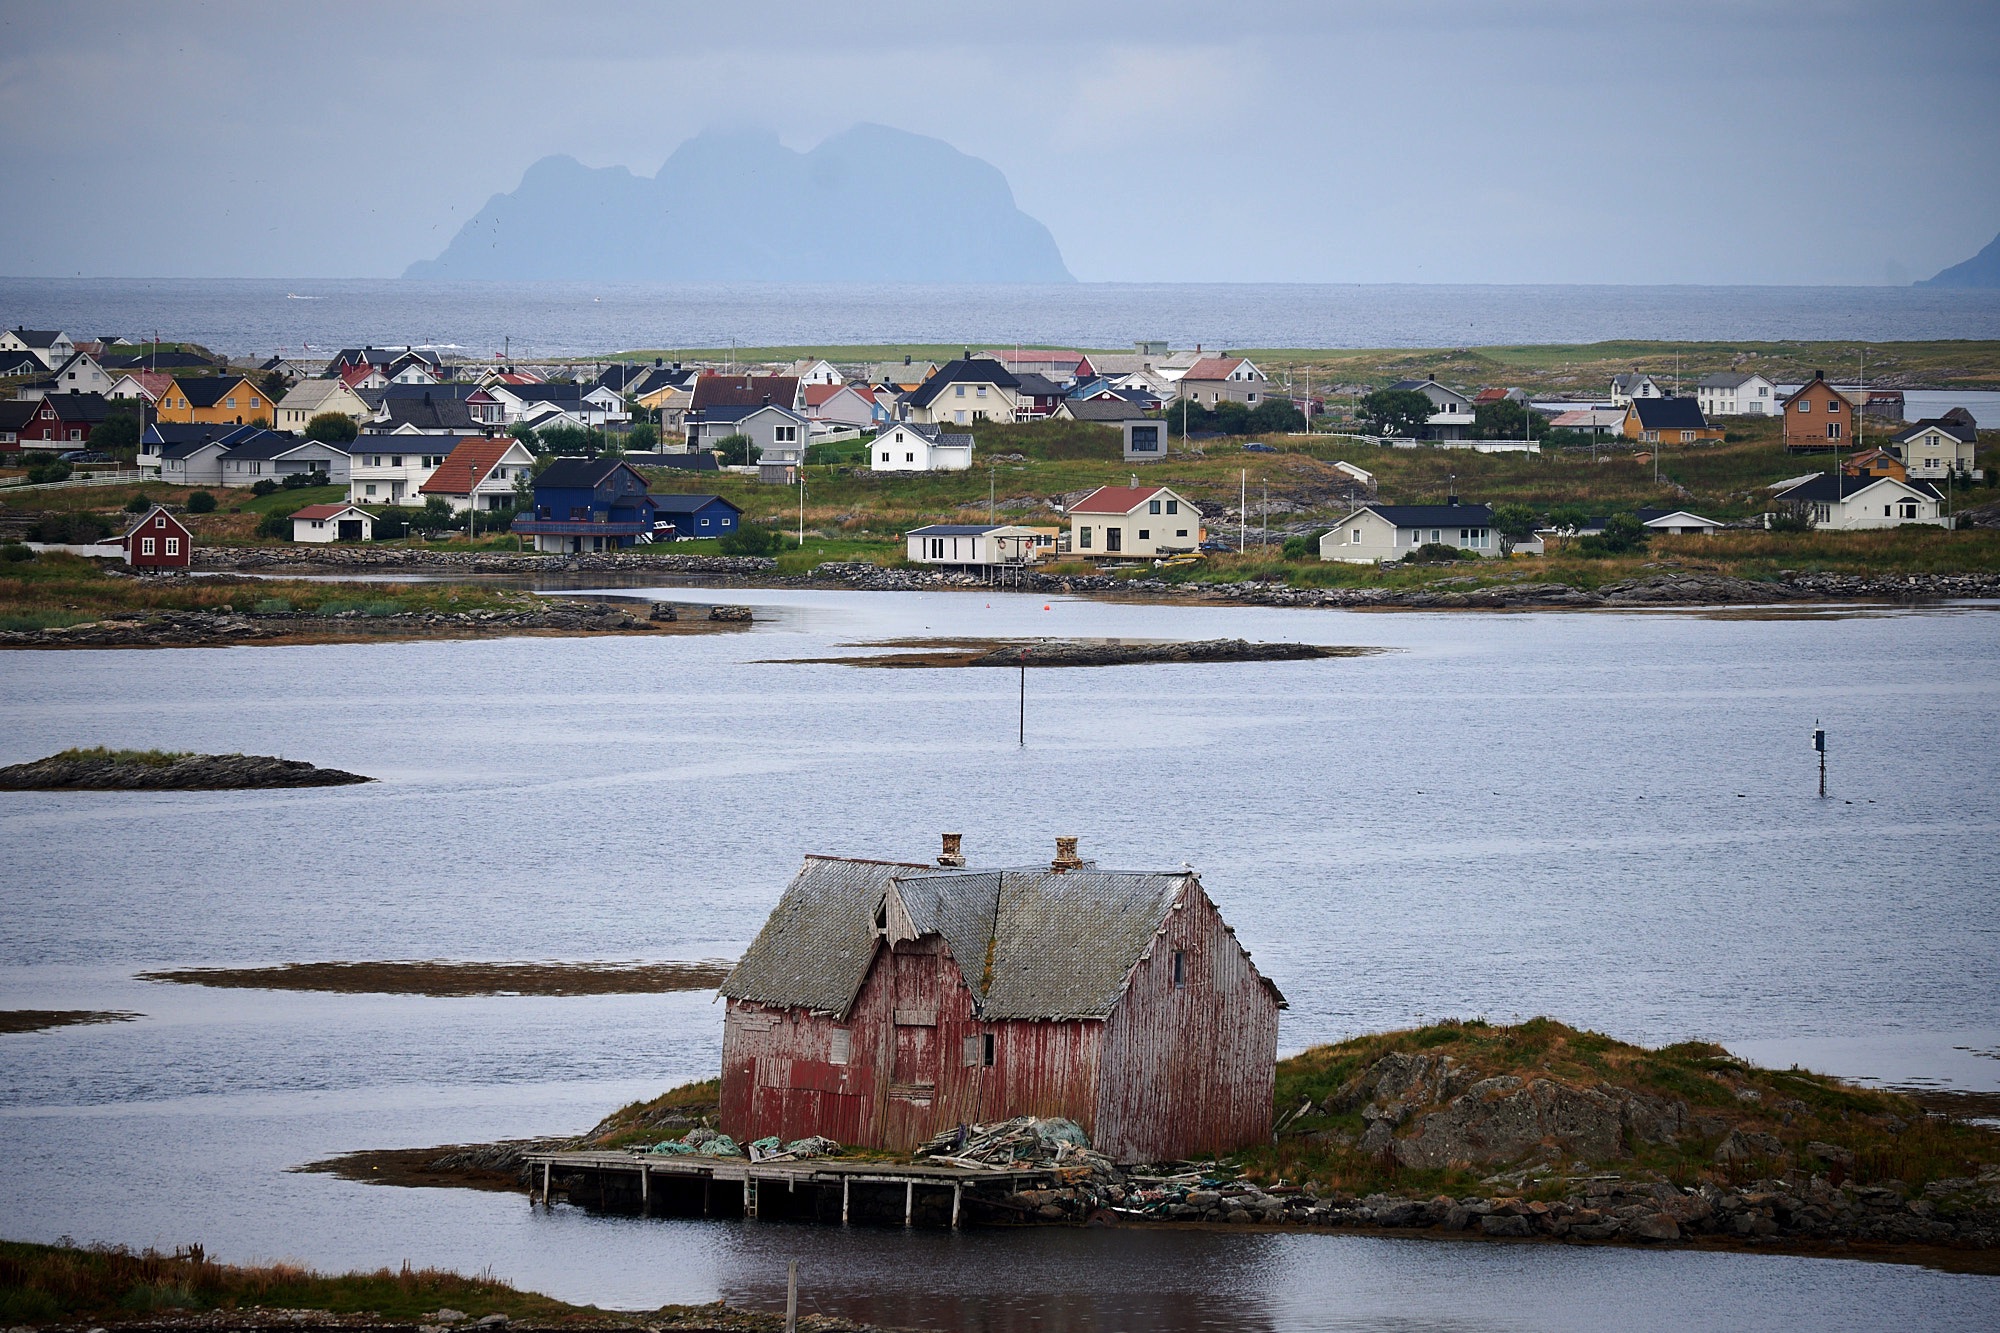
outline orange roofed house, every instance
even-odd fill
[[[810,856],[720,990],[725,999],[720,1127],[740,1141],[824,1134],[845,1144],[907,1151],[956,1126],[1028,1115],[1068,1117],[1107,1155],[1125,1162],[1181,1159],[1269,1140],[1278,1016],[1285,999],[1257,970],[1191,869],[1110,871],[1077,858],[1075,838],[1059,838],[1054,861],[1017,868],[967,869],[957,835],[947,834],[937,865]]]
[[[1825,380],[1824,371],[1815,371],[1813,379],[1784,401],[1784,440],[1788,451],[1842,450],[1854,431],[1855,404]]]
[[[517,500],[517,482],[531,478],[535,455],[513,436],[462,439],[419,487],[419,494],[426,500],[436,495],[448,502],[456,513],[472,508],[487,511],[515,508]]]

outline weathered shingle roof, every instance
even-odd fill
[[[1128,975],[1172,912],[1200,887],[1192,871],[1109,871],[1086,867],[1058,873],[1045,866],[992,870],[961,870],[810,856],[756,939],[719,989],[724,996],[784,1008],[804,1008],[844,1017],[865,981],[879,942],[873,925],[878,908],[892,891],[918,934],[940,935],[960,967],[980,1017],[988,1021],[1104,1018],[1118,1005]]]

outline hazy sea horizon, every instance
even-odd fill
[[[1140,338],[1225,349],[1451,347],[1614,341],[1891,341],[2000,339],[2000,291],[1896,287],[1751,287],[1540,285],[1078,283],[1061,285],[489,283],[372,279],[0,279],[0,325],[64,329],[74,337],[162,335],[237,356],[334,350],[341,346],[417,343],[457,349],[469,357],[587,357],[631,350],[785,346],[1001,345],[1014,343],[1124,349]]]

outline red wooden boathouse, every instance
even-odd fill
[[[193,535],[181,522],[163,507],[156,505],[128,531],[123,540],[127,564],[144,568],[188,568],[192,563]]]
[[[727,1000],[720,1107],[722,1128],[740,1141],[824,1134],[846,1144],[910,1150],[945,1129],[1026,1114],[1067,1117],[1081,1125],[1099,1150],[1121,1161],[1157,1161],[1232,1150],[1269,1136],[1280,994],[1256,969],[1192,871],[1109,871],[1077,859],[1074,838],[1058,839],[1058,856],[1046,867],[966,869],[953,834],[937,866],[809,856],[757,938],[720,988]]]

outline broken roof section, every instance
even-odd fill
[[[1132,969],[1146,953],[1170,914],[1201,889],[1193,871],[1108,871],[1087,865],[1062,871],[1048,866],[970,870],[815,856],[807,859],[757,938],[719,989],[729,998],[776,1007],[796,1007],[845,1017],[865,982],[879,943],[899,937],[940,936],[958,962],[980,1018],[988,1021],[1102,1019],[1116,1007]],[[1284,997],[1260,975],[1281,1007]]]

